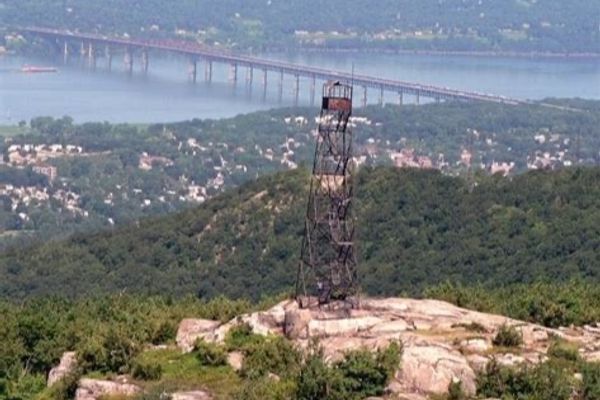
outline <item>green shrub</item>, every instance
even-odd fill
[[[118,332],[111,329],[103,341],[103,346],[105,350],[106,360],[106,369],[111,372],[120,373],[125,373],[129,372],[133,358],[138,354],[140,349],[139,345],[130,339],[129,335],[122,331]]]
[[[157,363],[149,362],[144,362],[136,361],[133,365],[131,372],[132,376],[136,379],[147,381],[159,380],[162,376],[163,370],[161,365]]]
[[[520,346],[523,342],[522,334],[515,327],[504,324],[500,328],[496,335],[492,341],[495,346],[508,347],[516,347]]]
[[[78,364],[84,372],[95,371],[95,370],[102,371],[106,370],[106,352],[100,341],[100,338],[95,337],[91,337],[77,348],[77,352]]]
[[[331,366],[325,364],[322,350],[314,345],[305,359],[298,380],[296,398],[300,400],[359,400],[368,397],[382,395],[387,384],[398,368],[403,345],[397,342],[392,342],[387,348],[381,349],[374,353],[366,349],[347,352],[344,359]]]
[[[375,353],[366,349],[348,352],[342,361],[338,362],[334,367],[340,371],[344,379],[344,385],[351,398],[355,398],[360,399],[371,396],[379,396],[384,393],[384,389],[388,382],[393,376],[399,366],[401,353],[401,345],[397,342],[392,342],[386,349],[380,349]]]
[[[273,373],[281,377],[290,377],[294,376],[299,372],[301,363],[301,355],[291,342],[284,338],[280,337],[270,337],[247,348],[241,372],[242,376],[252,379],[254,379]]]
[[[463,389],[462,382],[460,381],[451,381],[448,388],[448,394],[446,398],[448,400],[467,400],[468,398]]]
[[[294,379],[289,379],[277,381],[268,377],[263,377],[255,380],[248,380],[238,392],[234,394],[234,400],[288,400],[293,398],[296,391],[296,383]]]
[[[133,358],[139,353],[140,346],[132,340],[122,331],[112,329],[103,337],[91,337],[77,350],[79,364],[84,372],[95,371],[121,373],[126,373],[130,371]]]
[[[322,349],[313,346],[309,351],[305,359],[300,373],[298,377],[295,399],[300,400],[345,400],[349,399],[344,382],[344,378],[340,370],[335,368],[329,367],[324,361]]]
[[[46,380],[44,374],[31,374],[19,368],[10,372],[14,372],[14,376],[8,376],[7,382],[0,378],[0,399],[13,400],[25,400],[32,399],[46,387]]]
[[[477,376],[477,392],[480,396],[506,399],[559,400],[569,400],[573,390],[570,378],[569,372],[564,369],[547,362],[534,367],[528,367],[512,368],[500,366],[497,362],[491,360],[483,372]]]
[[[246,323],[241,323],[230,329],[225,338],[225,344],[228,351],[233,351],[238,350],[246,352],[254,346],[258,346],[265,341],[265,336],[254,334],[250,325]]]
[[[344,359],[335,366],[343,375],[346,391],[353,396],[360,396],[360,399],[371,396],[378,396],[383,394],[383,390],[388,379],[388,371],[377,360],[375,355],[367,349],[354,351],[347,353]]]
[[[227,364],[227,354],[224,349],[220,346],[208,343],[201,339],[198,339],[194,346],[194,352],[197,358],[202,365],[207,366],[222,366]]]
[[[175,323],[168,321],[162,321],[156,328],[152,333],[150,340],[152,344],[157,345],[161,344],[166,343],[175,339],[177,329]]]
[[[403,346],[402,342],[398,341],[393,341],[384,349],[378,349],[376,357],[378,364],[383,370],[386,374],[387,380],[391,380],[399,368],[400,366],[400,362],[403,351]]]
[[[582,400],[600,400],[600,363],[586,363],[582,368],[582,374],[583,378],[582,383]]]
[[[78,367],[76,370],[68,374],[62,379],[54,384],[49,391],[49,398],[53,400],[70,400],[75,398],[75,393],[77,389],[81,375],[81,371]]]
[[[549,347],[547,353],[548,356],[551,357],[564,360],[574,362],[578,362],[581,358],[577,346],[566,342],[561,340],[554,340]]]
[[[454,324],[453,323],[452,328],[462,328],[468,331],[478,333],[486,333],[487,329],[481,324],[476,322],[472,322],[470,323],[464,323]]]

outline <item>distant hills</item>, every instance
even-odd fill
[[[11,244],[30,245],[32,240],[56,239],[135,223],[142,219],[181,211],[260,176],[309,164],[314,153],[315,108],[286,108],[249,114],[221,120],[195,120],[176,123],[145,126],[99,123],[76,124],[68,117],[57,119],[46,117],[35,118],[21,128],[14,126],[14,134],[0,142],[4,164],[0,165],[0,250]],[[554,169],[566,166],[597,165],[600,160],[600,101],[572,100],[545,100],[561,106],[587,110],[579,112],[543,107],[536,104],[517,106],[476,103],[449,103],[359,108],[352,119],[356,159],[364,166],[383,165],[430,167],[442,170],[445,174],[466,176],[471,171],[518,174],[530,168]]]
[[[497,286],[542,280],[560,281],[582,276],[589,282],[600,281],[600,168],[576,168],[550,172],[529,172],[509,179],[493,176],[475,175],[468,179],[449,177],[435,171],[381,167],[362,169],[357,178],[356,211],[360,269],[364,291],[375,295],[414,294],[429,286],[448,280]],[[34,247],[10,251],[0,256],[0,297],[14,299],[58,294],[72,297],[84,297],[119,291],[151,294],[244,297],[257,299],[263,296],[289,290],[293,282],[302,231],[308,179],[308,171],[302,169],[266,176],[220,195],[200,206],[178,214],[147,220],[109,232],[78,237],[66,241],[48,242]]]
[[[292,47],[385,50],[521,52],[554,53],[600,53],[600,34],[598,27],[600,11],[594,0],[518,0],[496,1],[461,0],[378,0],[375,7],[370,0],[314,0],[310,1],[260,0],[196,0],[172,2],[157,0],[107,0],[100,2],[89,0],[3,0],[0,4],[0,20],[5,24],[30,26],[34,25],[135,36],[179,37],[230,48],[261,50],[267,48],[287,49]],[[7,44],[19,47],[19,43],[9,40]]]

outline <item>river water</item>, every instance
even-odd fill
[[[220,118],[280,106],[290,106],[295,104],[292,78],[287,76],[280,100],[276,74],[271,74],[265,96],[262,84],[262,71],[255,71],[253,86],[246,85],[246,70],[240,67],[237,85],[228,82],[229,66],[215,64],[212,84],[204,83],[204,65],[198,63],[198,84],[189,82],[187,61],[181,57],[162,58],[151,55],[149,73],[145,74],[140,71],[138,62],[132,75],[126,73],[121,61],[114,58],[112,71],[107,71],[106,60],[99,58],[95,69],[91,69],[81,59],[73,58],[65,65],[61,59],[35,59],[10,56],[0,57],[0,125],[13,124],[36,116],[47,115],[57,117],[65,115],[72,116],[77,122],[98,121],[143,123],[176,121],[194,118]],[[548,97],[574,97],[600,99],[600,59],[527,58],[480,56],[348,53],[299,53],[295,54],[266,54],[265,57],[333,69],[351,71],[353,66],[357,74],[364,74],[501,95],[523,99],[540,99]],[[58,67],[59,73],[37,74],[25,74],[18,71],[25,64]],[[310,105],[308,81],[301,81],[300,105]],[[397,102],[397,95],[386,92],[385,102]],[[371,90],[369,101],[376,102],[379,95]],[[405,95],[405,102],[415,101]]]

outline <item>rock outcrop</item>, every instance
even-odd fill
[[[102,397],[109,396],[124,396],[126,397],[133,396],[141,392],[141,388],[135,385],[127,383],[121,383],[113,381],[93,379],[86,378],[82,378],[79,383],[79,385],[75,395],[75,400],[96,400]]]
[[[64,378],[74,370],[77,364],[77,358],[75,352],[65,352],[62,356],[58,365],[50,370],[47,381],[48,388]]]
[[[214,334],[214,330],[220,325],[220,322],[216,321],[200,319],[185,319],[180,323],[176,338],[176,344],[185,352],[189,352],[193,350],[195,342],[199,339],[206,339],[210,337],[211,339]]]
[[[214,398],[208,393],[204,391],[195,390],[197,391],[176,392],[171,394],[170,397],[171,400],[211,400]]]
[[[451,381],[460,380],[466,393],[474,393],[476,371],[481,370],[493,358],[506,365],[514,365],[522,363],[537,363],[544,360],[551,336],[559,336],[578,345],[584,358],[594,360],[600,357],[600,329],[592,326],[581,328],[550,329],[501,316],[482,313],[460,308],[443,301],[390,298],[386,299],[362,299],[360,309],[348,309],[339,304],[320,308],[300,309],[294,301],[285,301],[266,311],[248,314],[224,324],[213,321],[195,320],[183,320],[178,336],[178,344],[183,351],[190,351],[196,337],[203,337],[206,341],[222,342],[230,329],[237,324],[246,323],[258,334],[285,335],[300,347],[307,347],[311,338],[318,338],[328,360],[340,359],[346,351],[364,348],[374,350],[387,346],[392,341],[401,341],[404,349],[399,371],[388,389],[401,398],[417,399],[429,393],[445,393]],[[522,332],[524,344],[516,353],[493,348],[492,340],[502,325],[514,326]],[[190,338],[196,335],[193,339],[179,341],[180,336]]]

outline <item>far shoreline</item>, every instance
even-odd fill
[[[400,49],[396,50],[390,49],[348,48],[322,47],[306,47],[300,46],[295,48],[288,48],[284,49],[276,47],[267,49],[266,51],[281,51],[285,52],[300,51],[319,53],[368,53],[408,55],[434,55],[488,57],[532,58],[549,59],[600,59],[600,53],[586,52],[581,52],[567,53],[561,52],[557,53],[553,52],[539,52],[533,51],[529,52],[509,51],[473,51],[451,50],[416,50]]]

